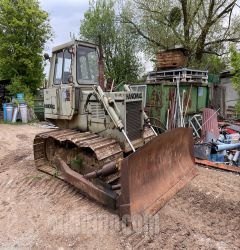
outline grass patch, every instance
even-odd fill
[[[36,119],[32,120],[26,123],[22,123],[22,121],[17,121],[13,123],[14,122],[9,122],[2,120],[0,120],[0,124],[13,125],[25,125],[23,124],[27,125],[26,124],[30,125],[40,122]]]
[[[82,169],[83,165],[83,159],[79,156],[78,155],[75,159],[71,160],[70,165],[73,170],[80,171],[78,170]]]
[[[6,124],[11,125],[20,125],[24,123],[18,121],[14,123],[5,121],[4,120],[0,120],[0,124],[4,124],[8,125]]]
[[[37,175],[30,176],[26,176],[27,181],[28,180],[32,180],[30,179],[37,181],[39,180],[44,176],[42,175],[37,174]]]
[[[58,178],[59,174],[60,176],[60,172],[56,167],[54,170],[53,176],[54,178]]]

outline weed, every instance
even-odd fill
[[[76,158],[72,160],[71,159],[70,165],[72,169],[76,170],[80,170],[83,166],[83,160],[80,156],[76,156]]]
[[[30,179],[38,181],[39,180],[44,176],[42,175],[37,174],[37,175],[30,176],[26,176],[26,179],[30,180]]]

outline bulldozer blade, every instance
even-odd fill
[[[120,217],[135,228],[143,225],[150,216],[155,214],[158,210],[192,179],[197,174],[197,170],[194,166],[193,141],[192,129],[188,128],[177,128],[177,129],[167,132],[156,137],[123,160],[121,164],[121,175],[120,179],[121,189],[121,194],[119,198],[119,213]]]

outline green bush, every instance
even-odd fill
[[[33,95],[30,90],[30,89],[27,85],[22,82],[21,78],[14,78],[11,82],[11,84],[7,86],[7,90],[8,90],[11,96],[15,96],[19,93],[23,93],[24,95],[24,99],[29,107],[33,107],[34,103],[34,99]]]
[[[13,95],[14,93],[20,92],[24,92],[29,105],[31,105],[31,93],[36,95],[37,89],[41,86],[44,76],[43,51],[46,43],[52,36],[50,22],[48,17],[48,13],[41,8],[40,0],[0,0],[0,79],[12,79],[12,86],[9,87]],[[15,78],[20,79],[20,82],[15,82]],[[24,84],[28,86],[26,89]],[[18,87],[15,91],[14,87]],[[32,91],[29,92],[28,87]]]
[[[230,49],[230,55],[231,65],[233,69],[231,72],[233,76],[232,79],[234,89],[238,92],[238,93],[240,97],[240,54],[237,49],[236,46],[231,46]],[[237,112],[240,113],[240,100],[239,100],[236,105]]]

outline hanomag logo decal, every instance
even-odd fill
[[[70,101],[70,90],[67,89],[65,93],[66,94],[65,99],[65,101]]]
[[[142,93],[129,93],[126,95],[126,99],[141,99],[142,97]]]
[[[44,108],[53,109],[55,109],[55,105],[51,104],[44,104]]]

